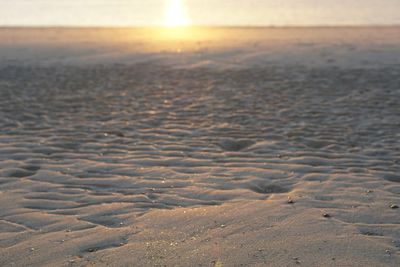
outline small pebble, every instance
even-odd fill
[[[74,263],[76,261],[74,260],[69,260],[68,262],[70,263]]]
[[[294,204],[295,203],[292,199],[288,199],[287,202],[289,204]]]
[[[330,218],[331,216],[331,215],[327,213],[323,213],[322,217],[323,216],[325,218]]]
[[[35,251],[35,248],[30,248],[30,251]]]
[[[367,193],[372,193],[373,191],[374,190],[370,190],[370,189],[365,192]]]
[[[399,241],[395,240],[392,240],[392,243],[396,246],[394,247],[400,248],[400,239]]]
[[[397,209],[400,207],[398,206],[399,205],[394,204],[390,205],[390,208],[393,209]]]

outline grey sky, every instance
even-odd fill
[[[196,25],[321,25],[400,24],[400,0],[269,0],[184,0],[191,22]],[[164,25],[165,10],[168,0],[56,0],[0,0],[0,25],[72,25],[127,26]]]

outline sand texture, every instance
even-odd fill
[[[400,28],[248,29],[208,29],[183,40],[178,36],[148,37],[147,31],[138,29],[0,29],[0,266],[400,266],[400,170]]]

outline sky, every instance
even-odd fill
[[[179,26],[186,25],[209,26],[283,26],[322,25],[400,25],[400,0],[0,0],[0,26]]]

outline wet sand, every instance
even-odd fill
[[[350,266],[400,266],[400,153],[400,27],[382,28],[262,28],[195,29],[188,32],[174,32],[156,29],[0,29],[0,266]]]

